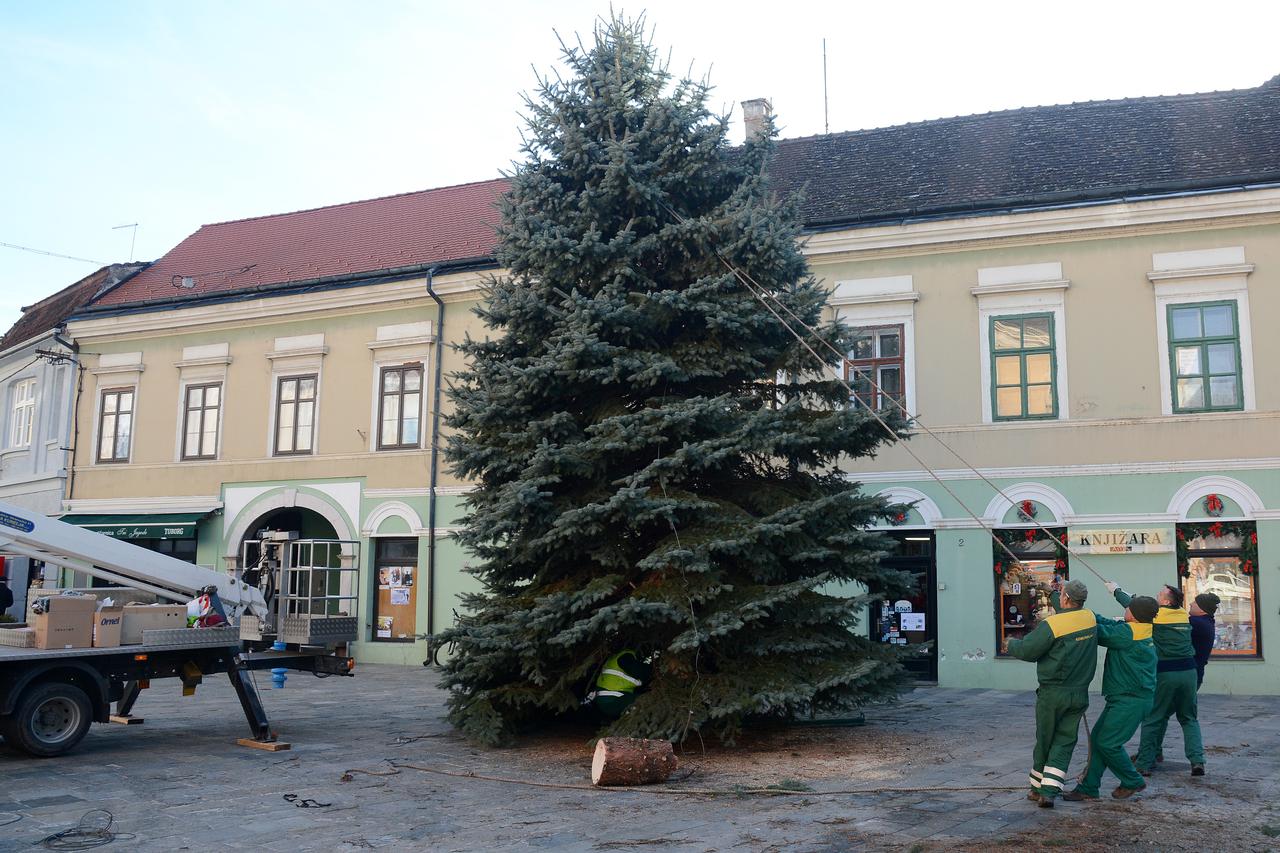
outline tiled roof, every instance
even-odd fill
[[[832,223],[891,221],[908,217],[938,215],[1280,181],[1280,75],[1257,88],[1212,93],[1091,102],[1027,108],[890,127],[780,141],[773,167],[774,186],[784,191],[805,187],[804,218],[810,228]]]
[[[32,305],[24,307],[22,315],[0,339],[0,352],[41,335],[55,328],[81,307],[85,305],[97,295],[139,269],[145,267],[145,263],[109,264],[73,284]]]
[[[491,256],[496,242],[494,229],[500,218],[496,203],[508,182],[499,179],[203,226],[140,274],[95,302],[95,308],[285,285],[289,283]]]
[[[780,141],[772,167],[774,186],[782,192],[805,188],[802,216],[811,229],[998,210],[1280,181],[1280,78],[1253,89],[1036,107]],[[496,202],[508,185],[504,178],[313,209],[203,226],[149,268],[95,302],[94,308],[176,300],[431,264],[492,257],[499,218]]]

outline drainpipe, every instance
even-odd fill
[[[437,305],[437,311],[434,372],[429,479],[427,588],[428,603],[427,626],[428,642],[427,659],[423,662],[425,666],[430,664],[434,656],[436,572],[436,534],[440,407],[442,392],[443,330],[445,315],[445,304],[434,290],[434,274],[439,267],[433,265],[426,273],[427,292]]]
[[[75,478],[76,452],[78,443],[79,403],[83,388],[85,371],[78,358],[78,343],[66,339],[62,336],[65,330],[65,325],[56,327],[52,336],[54,341],[72,353],[71,363],[77,373],[75,390],[73,394],[71,418],[68,425],[69,439],[69,446],[62,449],[70,452],[70,457],[67,462],[66,501],[71,501],[73,493]]]

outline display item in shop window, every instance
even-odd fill
[[[1025,616],[1020,612],[1016,606],[1011,606],[1008,608],[1009,612],[1006,623],[1010,627],[1025,627]]]
[[[1097,669],[1097,622],[1093,613],[1083,607],[1089,591],[1082,581],[1070,581],[1063,586],[1060,597],[1061,610],[1039,622],[1025,637],[1009,639],[1008,653],[1019,659],[1036,663],[1038,685],[1035,713],[1036,733],[1028,796],[1042,807],[1053,807],[1055,799],[1062,794],[1068,767],[1077,742],[1080,718],[1088,707],[1088,687]]]

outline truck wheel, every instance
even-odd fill
[[[92,721],[91,705],[87,696],[81,689],[72,685],[53,683],[36,684],[24,692],[16,707],[5,733],[11,745],[34,756],[41,757],[53,757],[73,749],[85,736]]]

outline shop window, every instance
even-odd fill
[[[1023,637],[1037,624],[1036,613],[1051,603],[1069,578],[1068,556],[1065,545],[1066,528],[1048,528],[1048,532],[1032,529],[996,530],[995,534],[1009,551],[992,542],[995,583],[995,617],[998,655],[1007,655],[1008,640]]]
[[[312,453],[318,376],[313,374],[304,376],[282,377],[278,380],[276,410],[276,438],[275,455],[303,455]]]
[[[1056,356],[1052,313],[1020,316],[994,317],[990,320],[992,403],[994,420],[1053,418],[1057,416],[1056,379]]]
[[[1235,301],[1169,306],[1168,311],[1171,368],[1173,377],[1173,408],[1175,412],[1197,412],[1221,410],[1240,410],[1243,405],[1239,335]]]
[[[103,390],[101,398],[100,413],[98,429],[99,438],[97,458],[97,462],[127,462],[130,454],[134,400],[134,388]]]
[[[216,459],[222,387],[220,383],[187,386],[184,407],[183,459]]]
[[[416,638],[416,589],[415,580],[418,557],[418,540],[414,538],[377,538],[375,542],[375,566],[377,581],[374,615],[374,640],[388,642],[413,642]]]
[[[1179,524],[1177,528],[1178,569],[1188,602],[1202,592],[1212,592],[1220,598],[1220,604],[1215,616],[1216,635],[1213,653],[1215,657],[1249,657],[1261,655],[1261,641],[1259,629],[1257,580],[1258,552],[1256,525],[1252,522],[1214,522]]]
[[[36,379],[30,379],[16,383],[12,388],[12,403],[10,437],[10,447],[28,447],[32,442],[32,436],[35,417],[36,389]]]
[[[878,410],[894,407],[892,400],[900,404],[904,402],[903,325],[855,328],[852,348],[846,361],[846,380],[852,385],[854,400],[859,404]]]
[[[401,366],[383,368],[381,374],[378,449],[401,449],[418,447],[420,422],[423,369],[421,363]]]

